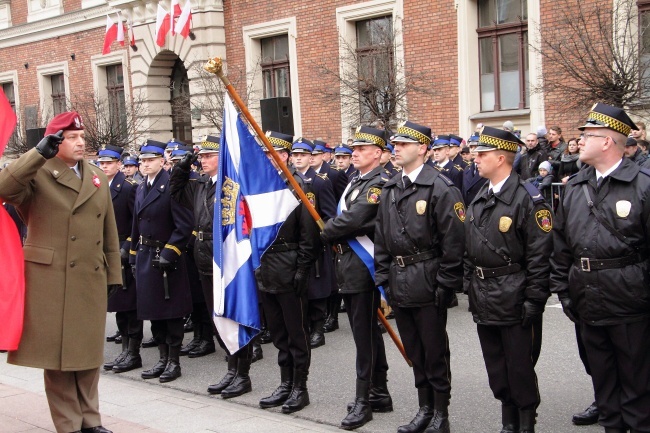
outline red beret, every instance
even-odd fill
[[[47,126],[45,133],[46,136],[52,134],[54,134],[60,130],[83,130],[84,128],[83,122],[81,116],[77,112],[71,111],[62,113],[56,116],[51,120]]]

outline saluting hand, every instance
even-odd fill
[[[46,136],[36,145],[36,149],[44,158],[49,159],[55,157],[58,152],[60,143],[64,140],[62,136],[63,132],[64,131],[60,130],[55,134],[51,134]]]
[[[185,154],[181,160],[177,163],[177,167],[180,168],[185,171],[190,171],[193,163],[197,161],[198,157],[197,153],[190,152],[186,154]]]

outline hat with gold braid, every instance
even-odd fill
[[[353,142],[350,146],[374,145],[378,147],[383,150],[386,148],[386,135],[384,130],[382,130],[366,126],[359,126],[356,131],[354,137]]]
[[[403,125],[399,126],[396,133],[390,137],[390,141],[394,143],[396,142],[415,143],[423,144],[429,146],[431,142],[431,129],[427,127],[408,121],[406,121]]]
[[[201,147],[199,152],[199,154],[214,153],[219,153],[220,141],[220,136],[215,136],[207,135],[201,143]]]
[[[586,124],[577,129],[582,130],[586,128],[605,128],[613,130],[626,136],[633,130],[637,130],[638,128],[630,118],[625,111],[619,108],[600,103],[596,103],[592,108],[589,114],[588,119]]]
[[[475,151],[480,152],[484,152],[498,150],[502,150],[515,153],[519,150],[519,146],[525,144],[520,140],[511,132],[491,127],[485,126],[479,138],[478,146],[476,147]]]
[[[266,136],[271,144],[273,145],[274,150],[278,151],[283,150],[291,153],[292,144],[293,140],[293,136],[274,131],[267,131]],[[265,147],[262,149],[266,151]]]

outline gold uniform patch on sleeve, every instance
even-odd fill
[[[537,224],[543,231],[549,233],[552,229],[552,216],[549,210],[544,209],[537,211],[535,215],[535,219]]]
[[[509,229],[510,228],[512,223],[512,219],[509,217],[504,216],[500,218],[499,223],[499,231],[503,233],[506,233]]]
[[[367,202],[370,203],[375,204],[379,203],[380,200],[381,190],[380,188],[373,187],[368,190],[367,195]]]
[[[424,215],[426,211],[427,203],[425,200],[420,200],[416,202],[416,211],[418,215]]]
[[[465,210],[464,205],[462,202],[458,202],[454,204],[454,210],[457,216],[461,222],[464,222],[466,218]]]
[[[315,207],[315,194],[312,192],[308,192],[306,195],[307,198],[311,205]]]

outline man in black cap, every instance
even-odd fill
[[[589,361],[599,414],[599,423],[607,433],[650,432],[650,311],[650,285],[648,275],[648,246],[650,242],[650,202],[647,195],[650,190],[650,173],[627,158],[623,158],[627,137],[632,129],[638,129],[624,110],[598,102],[591,110],[586,124],[582,128],[585,137],[580,143],[580,160],[589,166],[570,178],[558,208],[554,234],[554,253],[551,263],[551,290],[557,294],[568,317],[581,325],[581,333]]]
[[[318,233],[318,227],[305,206],[301,204],[294,209],[280,228],[277,238],[262,257],[260,267],[256,273],[261,301],[274,346],[278,349],[278,359],[281,381],[277,389],[269,396],[262,398],[259,403],[260,407],[267,408],[282,406],[282,413],[292,413],[300,410],[310,403],[306,382],[308,377],[311,355],[309,341],[307,305],[307,290],[311,270],[322,248]],[[292,146],[292,136],[272,131],[267,131],[267,137],[286,166]],[[307,195],[310,195],[311,180],[307,181],[296,172],[295,168],[289,168],[296,181]],[[269,153],[266,153],[273,165],[279,169]]]
[[[135,196],[137,184],[133,179],[126,178],[125,174],[119,171],[119,161],[123,152],[123,148],[106,144],[98,153],[99,166],[109,180],[109,184],[119,237],[122,268],[123,287],[108,299],[108,312],[116,312],[117,331],[121,334],[122,351],[115,360],[107,362],[103,366],[105,370],[112,370],[119,373],[142,367],[142,362],[139,351],[143,335],[143,322],[137,318],[136,288],[135,281],[130,269],[129,260],[129,252],[131,244],[130,232],[132,227]]]
[[[383,186],[388,180],[380,163],[381,154],[386,145],[385,131],[363,126],[357,129],[352,147],[354,151],[352,161],[359,173],[348,185],[339,203],[338,215],[327,222],[321,236],[325,242],[332,244],[337,251],[336,264],[337,283],[345,302],[356,348],[356,397],[340,427],[351,430],[362,426],[372,419],[372,411],[393,411],[392,400],[387,388],[387,363],[383,339],[377,321],[377,310],[380,304],[380,293],[374,282],[374,262],[372,251],[368,250],[374,238],[375,222]]]
[[[625,144],[624,155],[638,165],[642,167],[647,167],[648,163],[647,162],[648,158],[639,147],[636,140],[632,137],[628,137]]]
[[[395,147],[396,163],[402,167],[401,175],[393,177],[383,188],[383,199],[380,204],[375,227],[375,283],[383,287],[393,311],[407,355],[412,362],[420,409],[411,423],[398,428],[398,433],[449,433],[448,407],[451,389],[450,353],[446,330],[447,310],[455,288],[462,287],[465,240],[463,225],[465,213],[461,195],[450,180],[431,167],[424,164],[424,157],[431,140],[429,128],[407,121],[391,139]]]
[[[159,378],[160,382],[167,382],[175,380],[182,375],[179,357],[184,333],[183,328],[183,317],[190,313],[192,308],[190,291],[185,260],[181,257],[186,249],[192,232],[192,211],[172,200],[169,185],[169,172],[163,169],[165,163],[164,154],[166,143],[151,140],[147,140],[140,150],[140,158],[146,180],[137,187],[135,202],[133,226],[131,234],[132,248],[129,261],[132,266],[136,279],[138,319],[150,320],[153,336],[159,350],[160,360],[150,369],[143,371],[141,375],[143,379]]]
[[[464,172],[463,175],[463,190],[462,190],[464,202],[467,206],[469,206],[483,185],[488,180],[480,176],[476,163],[474,161],[476,154],[475,150],[478,145],[479,135],[475,134],[470,137],[468,141],[468,145],[469,151],[472,155],[472,161]]]
[[[475,321],[492,392],[502,404],[503,432],[533,433],[540,398],[534,366],[539,354],[534,338],[541,330],[541,319],[546,301],[550,295],[548,287],[549,259],[552,252],[552,212],[539,192],[530,184],[521,180],[512,167],[520,141],[512,132],[485,126],[480,136],[475,160],[480,174],[488,180],[468,208],[465,223],[466,250],[465,277],[471,312]]]
[[[446,135],[439,135],[433,142],[430,147],[432,151],[433,160],[428,162],[432,167],[437,169],[450,179],[459,190],[462,191],[463,173],[463,168],[455,164],[449,159],[450,137]]]

